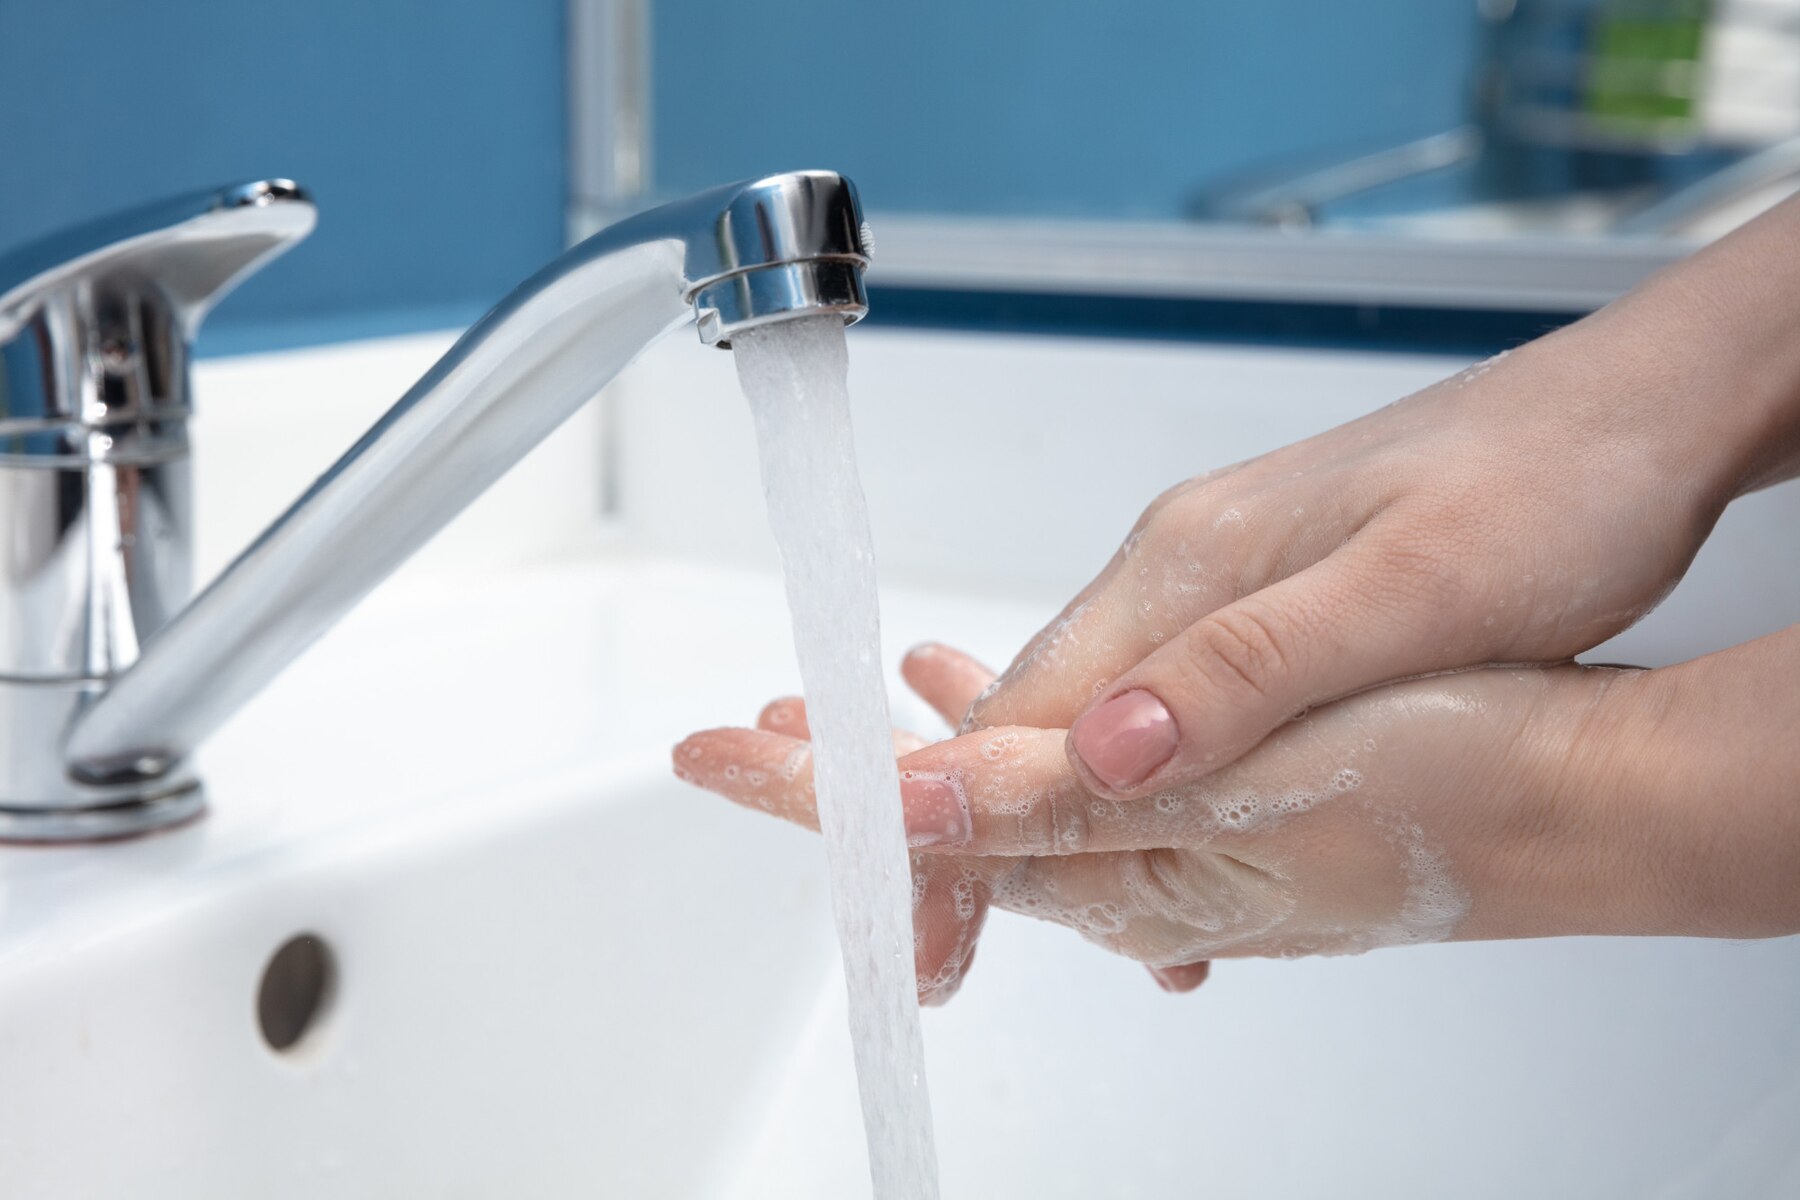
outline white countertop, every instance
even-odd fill
[[[56,953],[84,934],[202,899],[280,865],[394,836],[428,837],[428,826],[442,821],[503,821],[507,796],[573,775],[666,766],[668,748],[695,728],[750,723],[767,699],[799,690],[780,579],[768,573],[711,569],[675,562],[596,556],[586,561],[522,568],[488,578],[411,575],[384,586],[230,723],[199,757],[211,811],[197,823],[148,838],[102,846],[0,846],[0,970],[25,970],[33,953]],[[884,597],[884,636],[890,665],[913,643],[933,637],[955,640],[989,656],[1007,655],[1048,617],[1029,606],[894,589]],[[895,713],[927,733],[941,732],[921,705],[907,702],[894,673]]]

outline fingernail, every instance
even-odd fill
[[[952,780],[944,777],[903,772],[901,781],[904,821],[910,847],[962,844],[972,837],[972,822],[967,802],[960,787]]]
[[[1071,730],[1070,739],[1076,754],[1096,777],[1115,790],[1135,787],[1171,758],[1180,738],[1174,720],[1162,702],[1146,690],[1132,690],[1114,697],[1080,717]]]
[[[1146,967],[1154,980],[1165,992],[1182,993],[1193,991],[1205,981],[1209,973],[1210,963],[1205,961],[1168,968]]]

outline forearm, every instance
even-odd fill
[[[1571,759],[1573,771],[1596,796],[1612,852],[1595,878],[1608,880],[1609,896],[1590,896],[1593,911],[1618,932],[1750,937],[1800,933],[1800,625],[1791,629],[1680,665],[1643,673],[1612,690],[1583,728]]]
[[[1624,298],[1537,344],[1590,385],[1581,390],[1608,407],[1615,437],[1656,436],[1666,451],[1662,465],[1689,478],[1702,478],[1719,490],[1719,503],[1800,473],[1800,197],[1795,197],[1657,275]]]

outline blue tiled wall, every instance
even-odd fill
[[[311,188],[322,210],[314,236],[248,283],[210,318],[201,351],[284,344],[467,321],[559,250],[565,226],[564,0],[158,0],[0,0],[0,248],[116,207],[166,194],[264,175],[289,175]]]
[[[655,4],[656,176],[671,190],[794,166],[834,167],[856,178],[871,208],[1154,218],[1176,216],[1195,188],[1246,167],[1430,134],[1465,120],[1479,39],[1475,0],[908,0],[663,0]]]

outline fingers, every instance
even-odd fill
[[[1025,650],[969,715],[971,727],[1009,725],[1068,728],[1095,700],[1114,693],[1117,679],[1209,614],[1343,554],[1361,540],[1390,497],[1381,478],[1346,468],[1321,469],[1312,460],[1319,452],[1302,444],[1234,469],[1219,479],[1192,481],[1165,494],[1150,507],[1102,575]]]
[[[695,733],[676,746],[672,753],[675,775],[743,805],[763,811],[815,831],[819,830],[811,751],[807,742],[763,729],[724,728]]]
[[[1127,805],[1090,796],[1072,769],[1065,754],[1063,730],[1004,729],[968,735],[913,751],[901,760],[901,792],[908,838],[913,847],[984,856],[1059,854],[1153,846],[1174,835],[1170,815],[1155,804]],[[797,739],[771,731],[728,728],[695,733],[674,749],[676,774],[733,801],[816,831],[819,827],[810,746]]]
[[[804,741],[810,739],[810,726],[804,701],[797,697],[784,697],[773,701],[762,710],[757,720],[757,729],[778,733]],[[928,744],[926,739],[904,730],[893,729],[892,742],[896,757],[908,754]]]
[[[1065,610],[1027,645],[995,686],[977,697],[961,727],[964,731],[1014,725],[1066,729],[1093,698],[1117,676],[1155,648],[1129,601],[1102,587]]]
[[[1186,844],[1213,836],[1217,825],[1208,812],[1188,813],[1186,799],[1172,796],[1139,803],[1124,803],[1096,796],[1086,789],[1067,758],[1064,731],[1021,728],[982,730],[925,747],[901,759],[901,788],[909,843],[930,853],[1012,857],[1039,855],[1061,856]]]
[[[674,749],[675,774],[735,801],[816,831],[818,823],[809,739],[811,732],[804,700],[786,696],[769,703],[758,716],[755,729],[717,729],[694,734]],[[914,855],[915,970],[920,1004],[945,1004],[960,987],[970,964],[989,905],[989,881],[979,866],[945,857],[929,859]],[[915,648],[901,664],[909,684],[950,724],[958,724],[974,699],[992,682],[994,673],[959,651],[933,643]],[[910,754],[927,744],[919,737],[896,729],[893,743],[896,756]]]
[[[1205,977],[1203,960],[1268,953],[1271,934],[1293,913],[1293,900],[1281,881],[1228,855],[1203,851],[1154,851],[1032,858],[1018,862],[992,885],[993,907],[1066,926],[1107,950],[1156,969],[1154,974],[1166,988],[1192,989]]]
[[[1163,990],[1173,993],[1183,993],[1195,990],[1208,978],[1210,967],[1210,961],[1202,961],[1195,963],[1178,965],[1169,967],[1147,967],[1148,972]]]
[[[1362,740],[1360,725],[1352,732],[1323,737],[1317,727],[1296,727],[1295,736],[1276,736],[1254,755],[1197,781],[1145,797],[1121,799],[1094,793],[1070,759],[1064,731],[1014,727],[980,730],[925,747],[900,759],[903,810],[910,845],[927,853],[985,857],[1067,857],[1134,851],[1215,849],[1236,854],[1268,827],[1358,785],[1360,776],[1343,770],[1341,739]]]
[[[964,730],[1008,725],[1065,728],[1111,680],[1155,648],[1156,639],[1234,597],[1245,572],[1232,569],[1242,550],[1215,539],[1181,533],[1187,499],[1215,477],[1236,471],[1235,467],[1172,487],[1151,503],[1101,572],[1019,653],[998,680],[971,709]]]
[[[728,728],[695,733],[673,750],[676,775],[739,803],[816,831],[818,824],[810,748],[806,742],[772,731]],[[988,882],[977,867],[946,857],[927,859],[914,855],[915,972],[921,1004],[942,1004],[956,993],[967,971],[989,906]],[[778,712],[774,722],[793,728],[804,713]]]
[[[788,696],[773,700],[760,711],[756,723],[756,728],[780,734],[803,741],[811,740],[810,726],[804,700],[799,697]]]
[[[1300,711],[1382,682],[1461,664],[1462,649],[1447,643],[1452,584],[1436,570],[1381,549],[1376,538],[1354,543],[1319,564],[1202,617],[1116,679],[1071,726],[1068,751],[1088,786],[1099,794],[1126,800],[1184,784],[1230,763]]]
[[[1365,722],[1334,720],[1335,707],[1270,739],[1255,754],[1205,777],[1146,797],[1124,799],[1096,794],[1067,754],[1065,731],[1016,728],[981,730],[906,753],[899,763],[904,822],[910,846],[934,856],[1061,858],[1132,851],[1211,849],[1241,855],[1275,825],[1363,785],[1363,776],[1347,766],[1357,761],[1367,735]],[[814,830],[818,827],[810,748],[804,741],[767,730],[721,729],[694,734],[674,750],[676,774],[738,802]]]
[[[915,967],[919,1002],[926,1005],[943,1005],[957,992],[970,966],[988,909],[988,887],[974,866],[947,858],[929,858],[913,855]]]
[[[995,678],[993,671],[963,652],[939,643],[925,643],[914,648],[902,659],[901,672],[910,687],[953,728],[959,727],[970,707]],[[804,701],[798,697],[783,697],[769,703],[757,718],[757,728],[804,740],[810,739],[810,728]],[[927,740],[905,731],[896,730],[894,737],[896,754],[904,755],[927,744]]]
[[[804,741],[765,729],[719,729],[694,734],[674,749],[675,774],[739,803],[816,831],[818,827],[810,748]],[[945,1004],[960,987],[972,959],[989,905],[988,881],[978,867],[946,857],[928,859],[914,855],[914,892],[915,968],[920,1004]],[[805,714],[795,701],[787,710],[774,705],[773,724],[803,728]]]
[[[942,856],[934,858],[914,854],[915,888],[921,899],[915,909],[916,965],[920,1004],[942,1005],[958,991],[970,966],[989,905],[989,884],[975,864]],[[953,728],[957,728],[975,699],[994,681],[993,671],[952,647],[927,642],[909,651],[900,664],[904,680]],[[902,755],[921,749],[922,744],[901,751]]]
[[[972,658],[953,648],[937,643],[924,643],[910,650],[902,661],[901,672],[908,685],[938,713],[953,730],[959,728],[970,708],[995,679],[994,672]]]

